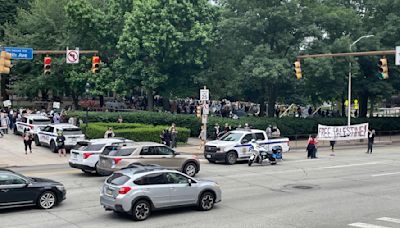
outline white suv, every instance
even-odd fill
[[[85,140],[85,136],[82,132],[80,128],[71,124],[51,124],[43,127],[39,130],[34,137],[35,145],[38,146],[44,145],[49,146],[52,152],[57,152],[56,140],[59,131],[63,132],[63,136],[65,137],[65,145],[66,149],[71,149],[76,146],[78,141],[82,141]]]
[[[89,141],[79,142],[77,143],[81,146],[71,150],[69,162],[70,167],[80,169],[85,173],[90,173],[94,172],[98,173],[96,168],[99,160],[99,156],[107,147],[112,146],[125,146],[130,145],[134,143],[134,141],[123,138],[103,138],[99,139],[93,139]]]
[[[34,134],[41,129],[40,128],[45,126],[51,123],[51,121],[48,117],[41,115],[36,115],[30,114],[24,116],[18,120],[15,124],[14,130],[14,134],[23,134],[26,128],[27,130]]]

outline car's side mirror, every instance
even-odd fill
[[[188,182],[188,186],[191,186],[192,185],[192,181],[193,180],[189,179],[186,181]]]

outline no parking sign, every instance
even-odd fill
[[[79,63],[79,48],[77,48],[74,50],[69,50],[67,47],[66,56],[66,63],[69,64],[75,64]]]

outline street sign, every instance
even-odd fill
[[[56,109],[60,109],[60,102],[53,102],[53,108]]]
[[[31,48],[12,47],[4,47],[4,50],[9,53],[11,53],[11,59],[32,59],[33,57],[33,49]]]
[[[207,124],[208,120],[208,115],[204,115],[203,113],[202,118],[202,124]]]
[[[66,56],[66,63],[69,64],[75,64],[79,63],[79,48],[77,48],[74,50],[68,50],[68,49],[67,47]]]
[[[10,100],[7,100],[3,101],[3,106],[6,107],[11,107],[12,105],[11,101]]]
[[[396,56],[395,61],[396,65],[400,65],[400,46],[397,46],[396,49]]]
[[[209,103],[208,105],[207,103],[203,105],[203,114],[205,115],[209,115]]]
[[[203,101],[208,101],[209,99],[209,90],[207,89],[200,89],[200,100]]]

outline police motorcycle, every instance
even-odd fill
[[[273,165],[277,164],[277,161],[282,159],[282,150],[281,146],[276,146],[272,147],[272,151],[269,151],[265,148],[261,146],[257,143],[255,139],[253,139],[250,144],[251,144],[250,150],[252,154],[251,155],[248,162],[248,166],[250,166],[254,163],[257,163],[262,164],[263,160],[268,160],[271,165]]]

